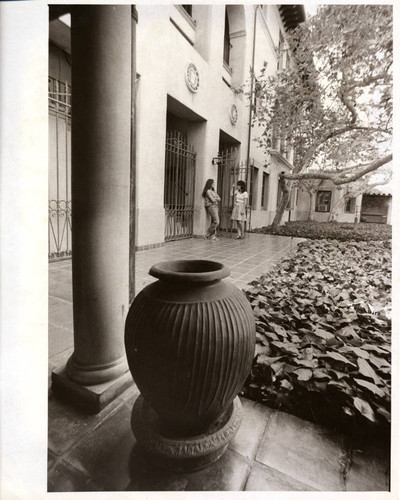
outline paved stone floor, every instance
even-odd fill
[[[176,474],[157,469],[142,456],[130,428],[130,412],[138,392],[135,384],[97,415],[88,415],[61,402],[52,396],[49,377],[48,426],[48,490],[52,492],[83,491],[349,491],[389,491],[390,454],[386,446],[369,443],[354,448],[351,437],[332,432],[312,423],[242,398],[244,412],[242,424],[235,438],[222,458],[210,468],[197,472]],[[271,265],[289,252],[299,240],[281,237],[250,234],[244,241],[222,238],[216,242],[194,239],[169,243],[162,248],[136,252],[136,293],[153,280],[147,273],[150,266],[162,260],[199,258],[222,261],[232,269],[229,280],[242,288],[251,280],[263,274]],[[73,342],[71,272],[71,260],[49,264],[49,374],[71,355]]]

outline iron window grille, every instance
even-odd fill
[[[354,213],[355,211],[355,198],[349,198],[351,199],[347,199],[345,205],[345,212],[348,213]]]
[[[319,191],[317,192],[316,201],[316,212],[324,212],[328,213],[330,212],[331,204],[331,195],[332,195],[331,191]]]

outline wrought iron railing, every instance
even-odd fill
[[[71,87],[68,83],[49,77],[48,81],[49,123],[49,194],[48,217],[48,257],[50,261],[71,256],[72,225],[71,198],[71,170],[70,166],[71,158]]]
[[[48,226],[49,230],[48,241],[48,250],[49,260],[54,260],[71,256],[71,242],[72,220],[71,202],[63,200],[49,200],[49,215]]]
[[[48,87],[49,109],[50,112],[55,112],[61,115],[64,115],[70,117],[71,115],[71,86],[66,82],[61,81],[56,79],[52,77],[48,77]]]
[[[165,225],[165,241],[171,241],[179,239],[193,237],[194,190],[195,184],[195,165],[196,155],[193,146],[189,145],[185,137],[180,132],[174,131],[167,132],[166,147],[164,191]]]

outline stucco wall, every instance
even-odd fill
[[[316,212],[316,193],[312,193],[311,209],[310,216],[311,220],[322,222],[326,222],[331,219],[332,214],[336,215],[335,221],[341,222],[354,223],[358,217],[359,218],[363,195],[358,195],[355,200],[352,212],[346,212],[343,200],[343,190],[339,189],[330,181],[326,181],[318,187],[318,190],[332,191],[331,202],[331,208],[330,212]],[[297,199],[297,203],[294,214],[295,220],[308,220],[309,212],[309,194],[299,189]],[[387,223],[391,224],[391,197],[388,197],[387,202]]]
[[[241,143],[241,126],[230,121],[231,104],[236,104],[239,111],[238,120],[242,120],[242,99],[222,80],[223,72],[222,54],[223,46],[224,6],[204,6],[204,11],[197,5],[193,12],[201,28],[195,35],[184,14],[173,5],[159,6],[155,10],[153,6],[137,5],[140,22],[137,31],[137,71],[140,75],[138,99],[137,156],[137,192],[138,216],[137,246],[164,242],[164,175],[167,96],[171,96],[181,107],[181,111],[190,115],[191,126],[188,130],[188,142],[194,146],[197,154],[196,167],[194,234],[203,234],[205,221],[201,192],[206,178],[217,178],[217,168],[212,165],[212,158],[217,156],[219,145],[219,131],[222,130]],[[195,65],[199,75],[199,87],[197,92],[190,92],[185,80],[185,73],[188,62]],[[201,38],[205,33],[213,43],[202,42]],[[186,38],[191,37],[194,47]]]
[[[257,194],[251,216],[251,227],[256,228],[271,224],[275,216],[277,207],[279,175],[281,171],[289,171],[288,163],[278,154],[267,155],[264,149],[258,145],[257,139],[264,131],[264,127],[259,127],[255,125],[252,129],[250,147],[250,155],[258,169],[258,179]],[[265,5],[257,10],[256,17],[255,56],[254,62],[255,74],[259,74],[262,68],[266,65],[265,76],[272,76],[277,70],[277,49],[279,41],[279,31],[284,32],[277,5]],[[250,33],[247,57],[249,62],[246,67],[250,68],[253,46],[254,6],[248,6],[248,16]],[[269,187],[267,196],[267,205],[262,208],[262,181],[264,172],[269,174]],[[281,221],[285,222],[290,214],[286,210]],[[244,123],[244,127],[248,134],[248,116]],[[249,103],[245,102],[246,111]],[[247,148],[247,138],[245,142]]]
[[[255,5],[228,5],[231,42],[230,70],[223,64],[225,5],[193,5],[191,18],[180,6],[168,4],[158,6],[137,4],[139,20],[136,31],[137,107],[136,182],[136,243],[138,247],[163,244],[165,222],[164,191],[165,148],[167,113],[177,114],[185,121],[188,140],[196,149],[196,166],[194,206],[194,235],[200,235],[204,233],[205,213],[201,193],[207,177],[217,180],[218,168],[212,164],[212,159],[217,156],[220,146],[220,133],[231,144],[235,144],[240,152],[239,163],[246,164],[249,152],[250,162],[258,168],[258,182],[254,189],[252,217],[252,228],[271,223],[276,211],[278,172],[288,169],[287,163],[278,156],[269,158],[254,139],[263,129],[252,128],[249,144],[249,113],[248,98],[237,91],[242,84],[245,92],[249,90],[250,68],[252,64],[254,21],[256,17],[256,37],[254,66],[257,74],[267,62],[267,74],[274,74],[277,66],[276,50],[279,42],[280,31],[284,31],[277,5],[261,6],[256,10]],[[58,48],[50,47],[49,75],[70,81],[70,71],[68,59]],[[199,74],[199,87],[197,92],[190,92],[185,78],[188,63],[194,64]],[[269,173],[268,205],[262,208],[262,181],[264,172]],[[231,112],[233,104],[237,107],[238,117],[236,123],[232,123]]]

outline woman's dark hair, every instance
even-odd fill
[[[247,187],[246,188],[246,184],[243,180],[239,180],[238,182],[237,180],[237,185],[240,189],[240,190],[242,193],[246,191]]]
[[[214,179],[209,179],[207,180],[202,193],[202,195],[205,199],[208,190],[212,188],[212,184],[214,183]]]

